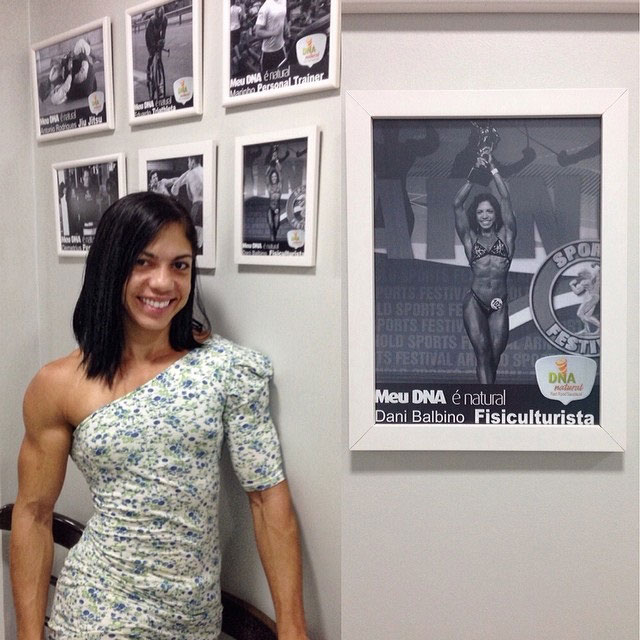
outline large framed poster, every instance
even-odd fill
[[[109,17],[87,24],[33,45],[31,56],[32,77],[37,140],[42,140],[93,133],[97,131],[114,128],[113,90],[112,75],[111,25]]]
[[[350,448],[359,449],[624,450],[625,443],[626,374],[624,365],[626,349],[626,161],[627,95],[625,90],[554,91],[351,92],[347,101],[347,148],[349,275]]]
[[[191,214],[198,237],[197,268],[214,269],[216,264],[216,146],[212,141],[201,141],[190,143],[139,150],[139,191],[151,191],[177,199]]]
[[[222,0],[223,42],[223,105],[228,106],[278,98],[309,92],[338,88],[339,82],[340,0],[260,0],[254,3],[241,0]]]
[[[62,257],[86,256],[94,239],[99,221],[106,209],[126,194],[126,179],[125,156],[121,152],[104,156],[58,163],[52,165],[53,186],[55,203],[56,235],[58,255]]]
[[[126,10],[127,73],[129,93],[129,123],[135,125],[154,121],[187,117],[202,113],[202,0],[149,0]]]

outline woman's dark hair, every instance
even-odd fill
[[[191,274],[191,291],[186,304],[172,320],[169,335],[170,345],[176,350],[197,348],[201,344],[194,339],[194,328],[199,332],[211,328],[197,290],[196,273],[197,234],[189,212],[175,199],[151,192],[140,192],[128,195],[118,200],[105,211],[101,218],[86,261],[83,285],[73,313],[73,330],[83,355],[83,364],[89,378],[102,378],[111,386],[120,365],[124,346],[124,320],[123,291],[136,260],[144,249],[167,224],[180,223],[191,246],[194,257]],[[194,300],[204,323],[193,320]]]
[[[486,201],[490,203],[495,213],[495,230],[496,232],[500,230],[504,224],[501,211],[501,205],[495,196],[491,193],[485,192],[486,193],[481,193],[476,196],[467,210],[466,213],[470,229],[477,234],[480,232],[480,227],[478,223],[476,213],[480,203]]]

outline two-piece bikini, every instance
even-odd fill
[[[501,257],[511,261],[507,247],[500,237],[497,237],[495,241],[490,248],[487,248],[476,240],[472,247],[470,260],[469,261],[470,265],[481,258],[487,255],[491,255]],[[475,299],[486,316],[488,316],[495,311],[502,309],[506,301],[506,295],[501,297],[494,297],[488,306],[471,287],[470,292]]]

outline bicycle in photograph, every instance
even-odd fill
[[[164,41],[160,41],[156,50],[147,79],[147,83],[150,99],[159,99],[165,97],[166,93],[166,83],[165,72],[162,57],[163,51],[170,55],[170,49],[164,49]]]

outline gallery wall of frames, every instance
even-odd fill
[[[125,10],[125,33],[114,36],[111,16],[81,25],[32,45],[31,61],[36,137],[43,142],[76,136],[89,136],[123,127],[135,127],[202,116],[203,110],[203,82],[209,82],[212,76],[203,77],[203,0],[151,0]],[[223,27],[221,66],[221,103],[227,108],[248,103],[255,104],[339,87],[339,0],[304,0],[261,3],[248,0],[230,0],[217,8]],[[86,256],[102,213],[116,200],[132,190],[150,190],[177,198],[191,211],[198,233],[200,268],[216,268],[216,144],[212,139],[187,141],[183,144],[138,150],[138,184],[127,186],[125,153],[82,158],[62,158],[52,166],[57,251],[60,257]],[[261,134],[236,141],[235,263],[309,267],[315,264],[316,211],[321,129],[301,117],[299,122],[309,125],[305,130],[270,131],[266,125]],[[126,80],[128,122],[116,121],[114,113],[114,79]],[[122,39],[126,41],[126,69],[113,68],[112,38]]]

